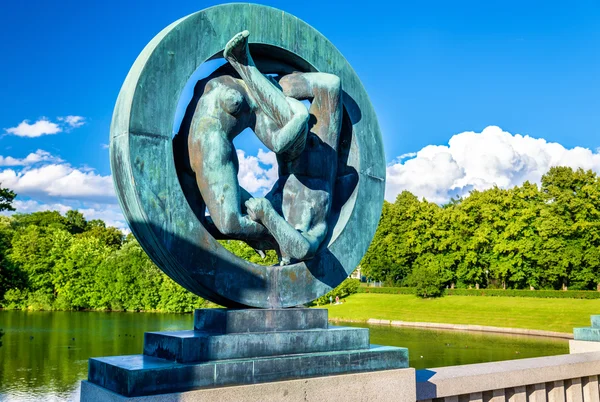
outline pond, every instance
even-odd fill
[[[193,325],[193,315],[138,313],[61,312],[0,311],[0,328],[6,333],[0,340],[0,401],[56,401],[77,400],[79,381],[87,377],[88,357],[131,354],[141,353],[144,331],[191,329]],[[376,344],[409,347],[410,365],[416,368],[434,367],[569,353],[567,340],[501,335],[371,326],[371,343]],[[350,323],[343,325],[356,326],[366,326]]]

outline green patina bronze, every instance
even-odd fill
[[[340,52],[314,28],[294,17],[274,8],[250,4],[226,4],[203,10],[176,21],[156,36],[144,49],[132,67],[119,94],[111,128],[111,164],[119,201],[135,236],[157,265],[186,289],[224,306],[272,308],[296,306],[316,299],[342,282],[360,261],[374,235],[382,207],[385,179],[385,161],[377,118],[361,82]],[[251,127],[264,144],[277,154],[281,178],[266,198],[254,199],[236,184],[237,162],[231,140],[245,127]],[[207,60],[222,57],[227,43],[227,64],[198,86],[177,136],[172,140],[174,117],[183,87],[198,67]],[[276,248],[280,253],[282,265],[265,267],[240,259],[221,247],[216,238],[242,238],[256,249]],[[311,99],[310,116],[299,103],[299,99]],[[273,81],[260,74],[279,74]],[[217,103],[222,109],[210,112]],[[203,216],[207,207],[211,218]]]

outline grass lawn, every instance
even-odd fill
[[[572,332],[573,327],[590,326],[590,315],[600,314],[600,300],[568,299],[553,299],[513,297],[448,296],[435,299],[420,299],[412,295],[382,294],[360,294],[349,296],[344,304],[327,306],[330,318],[343,320],[364,321],[370,318],[395,320],[460,324],[469,324],[545,330],[563,332]]]

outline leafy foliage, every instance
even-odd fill
[[[600,292],[585,290],[570,290],[566,291],[558,290],[537,290],[499,289],[443,289],[443,295],[452,296],[477,296],[500,297],[518,297],[541,298],[559,298],[582,299],[600,299]],[[412,287],[359,287],[356,293],[391,294],[398,294],[411,295],[416,293],[416,288]]]
[[[528,182],[511,189],[494,188],[484,191],[473,191],[465,199],[455,199],[442,206],[419,199],[409,192],[400,193],[394,203],[385,203],[376,235],[361,264],[363,275],[391,286],[411,286],[410,290],[425,298],[446,294],[493,294],[492,289],[505,289],[503,295],[526,295],[515,289],[561,291],[566,295],[575,295],[571,291],[600,289],[600,179],[594,172],[554,166],[543,178],[540,186]],[[55,210],[0,217],[0,307],[43,310],[58,309],[79,309],[184,312],[205,305],[205,301],[193,295],[172,281],[153,264],[132,235],[124,236],[117,228],[108,227],[100,220],[87,221],[79,211],[69,211],[64,216]],[[222,241],[223,246],[236,255],[258,264],[271,265],[277,263],[277,256],[271,250],[263,260],[251,247],[240,241]],[[329,303],[329,296],[343,298],[355,292],[384,292],[358,289],[358,281],[348,280],[315,302],[321,304]],[[9,190],[0,188],[0,209],[10,210],[14,194]],[[563,297],[554,292],[536,292],[539,297]]]
[[[414,286],[420,293],[430,295],[437,289],[450,288],[600,290],[600,178],[592,171],[576,170],[566,167],[553,167],[542,179],[541,186],[527,182],[511,189],[494,188],[484,191],[473,191],[465,199],[455,199],[446,205],[440,206],[418,199],[409,192],[400,193],[394,203],[385,203],[379,226],[373,242],[361,263],[362,272],[372,280],[384,282],[388,285]]]
[[[182,288],[158,269],[142,249],[133,236],[124,237],[118,229],[106,226],[104,222],[99,220],[87,221],[79,211],[68,211],[64,217],[56,211],[44,211],[30,214],[15,214],[12,218],[0,217],[0,301],[3,308],[41,310],[67,310],[90,309],[98,310],[187,312],[204,305],[205,301]]]
[[[311,303],[313,305],[324,305],[330,303],[330,296],[333,301],[339,296],[340,300],[345,298],[352,294],[357,293],[358,289],[360,285],[360,280],[356,279],[347,278],[337,287],[318,299]]]
[[[12,203],[15,197],[16,197],[16,193],[6,188],[1,188],[0,186],[0,211],[14,211],[15,209],[12,205]]]

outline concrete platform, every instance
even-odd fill
[[[364,373],[338,375],[295,380],[273,382],[260,384],[206,389],[167,394],[137,397],[127,397],[119,395],[87,381],[83,381],[81,385],[81,402],[213,402],[276,402],[280,401],[293,402],[305,401],[310,402],[367,402],[416,401],[415,369],[409,368],[396,370],[388,370]]]
[[[579,353],[600,352],[600,342],[591,341],[573,340],[569,340],[569,350],[570,354]]]

